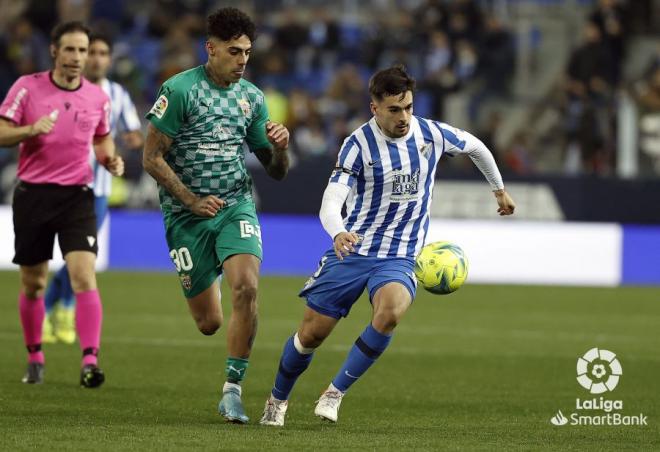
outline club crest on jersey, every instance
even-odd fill
[[[238,103],[245,116],[250,116],[251,111],[251,107],[249,101],[246,101],[248,100],[241,98],[243,99],[238,100]]]
[[[168,106],[168,100],[165,95],[161,95],[156,101],[152,108],[149,112],[158,118],[161,119],[166,111]]]
[[[186,290],[191,290],[192,288],[192,281],[190,275],[186,274],[182,274],[181,276],[180,274],[180,279],[182,287]]]
[[[420,172],[418,168],[413,174],[407,173],[402,170],[394,170],[392,173],[392,189],[391,200],[395,202],[405,202],[417,199],[419,190]]]
[[[424,157],[428,157],[432,148],[432,143],[425,143],[420,147],[419,151]]]

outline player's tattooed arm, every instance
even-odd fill
[[[268,120],[266,125],[267,137],[269,141],[273,146],[272,149],[266,148],[258,149],[253,151],[266,170],[271,177],[277,180],[281,180],[286,176],[289,166],[289,157],[287,152],[289,140],[289,131],[282,125]]]
[[[169,150],[173,140],[149,123],[148,127],[143,156],[143,165],[145,170],[163,187],[172,195],[195,214],[204,217],[212,217],[216,215],[217,211],[224,206],[225,202],[215,196],[211,195],[200,198],[189,190],[183,183],[164,159]]]

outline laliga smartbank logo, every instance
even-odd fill
[[[622,368],[620,363],[613,352],[604,349],[592,348],[577,360],[577,380],[582,387],[588,390],[593,394],[601,394],[608,391],[613,391],[617,385],[622,374]]]
[[[577,398],[575,404],[575,412],[569,413],[567,417],[560,409],[549,421],[556,426],[572,425],[615,426],[648,425],[646,416],[641,413],[633,415],[627,415],[622,413],[624,406],[623,400],[611,399],[604,396],[583,399]],[[613,352],[605,349],[592,348],[577,360],[577,382],[592,394],[602,394],[613,391],[618,384],[623,372],[621,364]]]

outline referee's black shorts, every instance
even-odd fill
[[[13,219],[15,238],[15,255],[13,260],[14,264],[30,266],[52,259],[55,235],[57,234],[60,247],[63,256],[72,251],[89,251],[96,254],[98,250],[93,190],[86,185],[64,186],[53,184],[33,184],[20,181],[14,190],[13,203]]]

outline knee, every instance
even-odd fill
[[[386,311],[375,313],[372,323],[374,328],[378,331],[385,334],[392,332],[396,327],[399,323],[401,319],[401,315],[399,315],[393,310],[386,310]]]
[[[26,297],[30,299],[35,299],[43,296],[45,291],[47,277],[45,276],[26,275],[22,277],[23,291]]]
[[[200,332],[205,335],[208,336],[214,335],[220,328],[222,323],[220,319],[203,319],[197,321],[197,325]]]
[[[240,283],[232,287],[233,299],[243,305],[248,305],[252,304],[256,301],[257,293],[257,284],[250,282],[243,282],[245,283]]]
[[[304,330],[304,329],[298,332],[298,338],[300,342],[303,347],[313,349],[319,347],[322,343],[326,337],[314,331]]]
[[[75,293],[84,292],[96,289],[96,281],[94,272],[82,271],[73,271],[69,270],[71,286]]]

